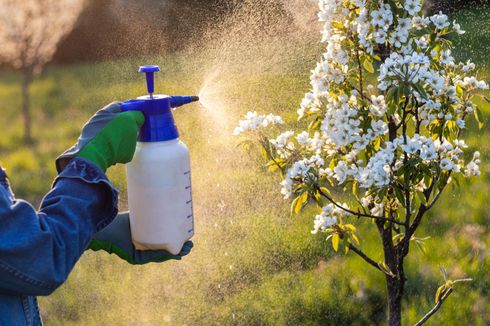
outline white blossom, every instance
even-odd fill
[[[406,0],[404,5],[404,9],[411,15],[409,16],[413,16],[421,11],[422,6],[421,5],[421,1],[419,0]]]
[[[332,204],[330,204],[322,208],[322,212],[319,214],[315,216],[314,224],[314,228],[311,232],[312,234],[316,234],[321,231],[325,231],[328,228],[336,224],[337,224],[337,219],[336,215],[341,214],[343,214],[337,210],[339,209]]]
[[[453,27],[456,33],[460,35],[464,34],[465,32],[465,31],[461,29],[460,25],[458,24],[454,21],[453,23]]]
[[[441,160],[440,165],[441,169],[444,170],[452,170],[453,166],[453,163],[449,158],[445,158]]]
[[[430,19],[432,22],[437,28],[441,30],[450,25],[447,15],[442,14],[442,12],[439,12],[439,13],[430,17]]]

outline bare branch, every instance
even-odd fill
[[[418,326],[422,325],[438,311],[444,302],[451,294],[454,290],[453,288],[450,288],[440,299],[432,309],[418,322],[413,326]]]
[[[364,217],[374,219],[380,221],[388,221],[392,223],[400,225],[404,225],[403,223],[391,218],[386,217],[374,216],[369,214],[361,213],[360,211],[356,212],[346,208],[336,202],[327,194],[319,188],[317,188],[317,191],[324,197],[334,205],[337,207],[350,214],[359,217]]]

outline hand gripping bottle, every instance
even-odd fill
[[[138,71],[146,74],[147,86],[149,95],[122,103],[121,111],[141,111],[145,117],[145,123],[141,128],[133,160],[127,166],[128,195],[130,214],[130,224],[133,243],[138,250],[154,250],[163,249],[175,255],[179,253],[184,243],[192,237],[194,232],[193,209],[189,152],[185,144],[179,140],[179,134],[172,115],[171,109],[199,100],[199,97],[181,96],[153,95],[154,89],[154,73],[160,71],[159,66],[142,66]]]

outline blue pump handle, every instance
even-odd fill
[[[159,72],[160,70],[159,66],[155,65],[145,65],[147,66],[142,66],[138,69],[140,73],[145,73],[146,75],[147,88],[148,92],[150,95],[154,93],[154,74],[155,72]]]

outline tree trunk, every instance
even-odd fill
[[[404,282],[394,278],[390,276],[386,276],[387,284],[388,299],[389,321],[389,326],[401,326],[401,304],[403,293]]]
[[[390,275],[386,274],[385,276],[387,287],[388,319],[390,326],[401,326],[401,320],[402,300],[405,282],[404,267],[404,259],[399,247],[395,247],[393,243],[393,229],[392,224],[385,228],[385,223],[382,221],[377,221],[377,227],[382,238],[382,242],[385,262],[387,266],[391,271]]]
[[[26,68],[23,70],[22,93],[22,110],[24,129],[24,141],[27,143],[32,143],[31,124],[30,100],[29,87],[32,82],[33,78],[33,72],[31,68]]]

